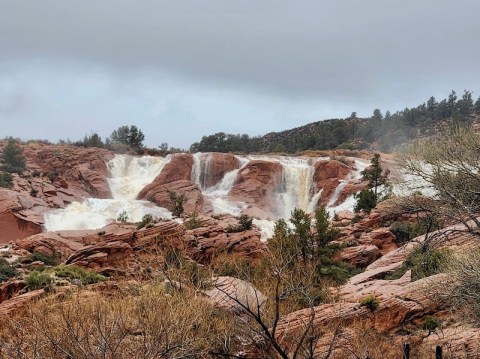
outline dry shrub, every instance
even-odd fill
[[[480,326],[480,250],[477,250],[461,253],[451,259],[449,266],[450,271],[447,285],[442,285],[441,288],[436,288],[439,295],[449,303],[454,310],[461,310],[467,320],[473,322],[476,326]]]
[[[210,352],[230,352],[233,348],[234,322],[224,313],[208,304],[205,300],[175,293],[167,295],[157,286],[142,291],[139,296],[135,296],[106,298],[98,293],[84,298],[77,295],[62,303],[54,299],[47,299],[34,304],[22,317],[6,321],[1,329],[0,340],[0,357],[11,358],[144,358],[189,358],[208,357]]]

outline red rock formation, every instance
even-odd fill
[[[111,194],[108,183],[106,179],[109,173],[106,162],[114,157],[113,153],[107,150],[98,148],[87,148],[68,146],[35,144],[33,145],[23,146],[23,153],[26,159],[28,169],[34,170],[47,175],[53,181],[77,194],[77,196],[86,197],[111,198]]]
[[[277,192],[282,183],[282,175],[283,169],[281,164],[277,162],[271,162],[260,160],[252,160],[239,172],[236,183],[230,192],[230,196],[234,201],[243,202],[267,211],[267,212],[276,213],[275,203],[272,203],[272,195]]]
[[[382,255],[384,255],[398,248],[394,241],[396,236],[387,229],[383,228],[379,228],[370,232],[363,233],[358,240],[358,244],[369,245],[373,245],[377,247],[380,251]]]
[[[336,160],[322,160],[315,163],[314,181],[316,188],[316,192],[323,188],[322,197],[321,195],[320,205],[326,206],[339,184],[339,181],[345,179],[351,171],[350,167]]]
[[[0,287],[0,303],[10,299],[15,296],[24,288],[25,288],[26,284],[23,280],[14,280],[1,284]]]
[[[191,176],[193,163],[193,158],[191,154],[173,154],[169,162],[165,164],[160,174],[155,178],[153,182],[145,187],[142,192],[145,191],[147,192],[152,189],[159,186],[182,180],[191,180]]]
[[[103,267],[121,267],[125,268],[128,260],[133,252],[132,248],[129,244],[119,241],[109,241],[111,242],[102,243],[95,245],[86,246],[78,250],[69,257],[65,262],[67,264],[73,264],[94,269],[99,269]]]
[[[193,157],[189,154],[174,154],[171,159],[164,167],[159,175],[155,178],[153,182],[146,186],[139,194],[137,198],[143,200],[148,200],[161,207],[171,209],[172,205],[169,195],[171,191],[181,194],[182,193],[186,195],[187,201],[184,205],[185,212],[190,213],[196,210],[201,212],[203,208],[203,196],[200,189],[191,179],[192,168],[193,164]]]
[[[158,185],[154,182],[143,189],[138,196],[139,199],[149,200],[157,205],[168,209],[172,209],[172,203],[169,194],[170,192],[174,192],[178,194],[186,194],[187,200],[184,206],[185,213],[192,213],[196,210],[200,212],[203,208],[203,196],[200,189],[193,181],[187,180],[180,180],[164,184]]]
[[[364,268],[373,262],[381,256],[380,250],[377,246],[373,245],[357,245],[352,247],[347,247],[337,254],[335,258],[341,260],[350,264],[356,267]]]
[[[215,185],[221,181],[225,174],[238,168],[239,168],[240,164],[236,157],[232,154],[224,153],[209,153],[208,168],[204,168],[209,174],[201,173],[201,177],[206,179],[203,184],[205,188],[207,188]]]
[[[10,241],[20,238],[24,238],[41,232],[41,225],[37,222],[28,217],[26,218],[19,212],[27,208],[32,208],[34,204],[39,202],[13,191],[5,189],[0,189],[0,243],[7,243]]]
[[[26,308],[26,306],[36,299],[44,295],[45,291],[44,289],[40,289],[32,291],[11,298],[11,299],[3,301],[0,305],[0,317],[10,315],[17,314]]]

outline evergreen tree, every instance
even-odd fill
[[[1,157],[3,163],[2,170],[9,173],[22,173],[26,168],[25,160],[23,156],[22,150],[15,140],[11,137],[7,139],[7,144],[4,148]]]
[[[143,148],[144,135],[141,130],[136,127],[137,126],[131,125],[133,126],[122,126],[112,132],[111,137],[110,135],[109,143],[116,144],[120,144],[128,146],[138,152],[140,152]]]
[[[389,170],[383,170],[380,161],[380,154],[375,153],[371,161],[371,165],[361,172],[363,180],[368,182],[368,189],[362,191],[356,196],[357,202],[355,207],[355,211],[364,210],[368,212],[382,199],[391,191],[391,184],[388,182]]]

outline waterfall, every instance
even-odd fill
[[[82,202],[74,202],[63,209],[53,210],[45,214],[45,227],[47,231],[82,229],[94,229],[101,228],[117,218],[120,213],[125,212],[130,222],[139,222],[145,214],[150,214],[155,218],[171,218],[171,213],[166,209],[159,207],[148,201],[135,200],[138,194],[147,184],[152,182],[161,171],[170,158],[153,157],[149,156],[137,157],[122,155],[117,155],[107,164],[111,177],[107,179],[114,199],[105,199],[89,198]]]
[[[213,212],[217,214],[224,213],[235,215],[240,215],[242,210],[246,208],[244,203],[233,203],[228,199],[228,195],[235,184],[239,171],[248,164],[249,160],[246,158],[235,156],[240,163],[240,167],[226,173],[220,182],[216,185],[208,189],[204,192],[204,196],[211,198],[211,203],[213,207]]]
[[[135,157],[124,155],[118,155],[107,164],[110,171],[110,177],[107,179],[114,199],[129,200],[134,200],[142,189],[153,181],[160,173],[165,165],[170,159],[170,155],[165,158],[148,156],[139,157]]]
[[[206,189],[211,170],[211,161],[212,157],[211,153],[199,153],[201,152],[193,154],[193,162],[191,179],[198,185],[201,190]]]
[[[281,158],[280,162],[283,168],[282,179],[282,188],[280,193],[278,193],[280,204],[279,215],[284,218],[289,218],[290,215],[293,209],[298,208],[305,210],[308,210],[312,193],[314,187],[313,184],[314,168],[308,159],[296,158]]]

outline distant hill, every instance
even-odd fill
[[[202,137],[201,141],[192,144],[190,151],[195,152],[241,152],[252,153],[281,152],[294,153],[308,150],[357,149],[371,149],[389,152],[415,138],[430,136],[446,126],[457,125],[478,127],[480,111],[480,97],[474,104],[471,91],[465,91],[459,99],[453,90],[448,97],[438,102],[433,96],[428,101],[414,108],[406,108],[393,114],[388,111],[384,115],[379,109],[375,109],[372,116],[367,118],[358,118],[354,112],[349,118],[318,121],[280,132],[272,132],[262,136],[251,137],[245,134],[227,134],[222,132]]]

